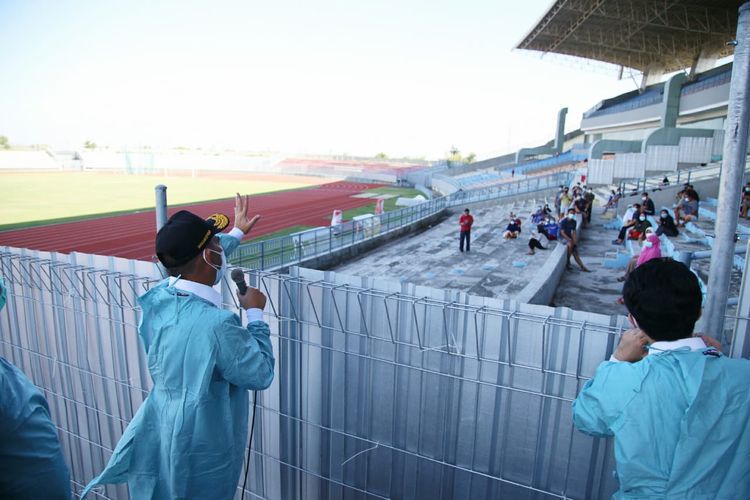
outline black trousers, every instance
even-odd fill
[[[528,246],[532,251],[534,248],[543,250],[546,248],[541,245],[540,241],[535,238],[531,237],[528,243]]]
[[[460,251],[463,252],[464,250],[464,241],[466,245],[466,251],[470,251],[470,231],[461,231],[460,234]]]

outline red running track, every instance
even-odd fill
[[[0,232],[0,245],[65,253],[78,252],[150,261],[154,258],[155,218],[154,210],[137,213]],[[324,226],[329,224],[333,209],[347,210],[374,203],[372,199],[351,197],[352,195],[380,185],[348,182],[335,182],[314,187],[279,193],[250,196],[250,214],[260,214],[262,218],[253,229],[247,239],[275,232],[295,225]],[[204,218],[218,211],[233,219],[234,209],[234,198],[170,209],[169,215],[186,208]]]

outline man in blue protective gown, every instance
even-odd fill
[[[180,211],[172,216],[156,236],[156,254],[171,276],[139,298],[143,316],[138,330],[146,352],[153,383],[152,390],[124,432],[105,470],[87,486],[83,496],[95,485],[126,482],[132,499],[232,499],[236,490],[247,442],[248,408],[248,390],[263,390],[271,384],[274,374],[274,361],[268,326],[261,318],[266,299],[257,289],[250,289],[238,298],[247,315],[248,323],[244,328],[237,314],[221,309],[221,295],[211,287],[219,283],[225,273],[226,259],[260,217],[249,219],[247,199],[236,195],[235,228],[228,234],[219,234],[228,224],[228,218],[218,213],[205,220],[187,211]]]
[[[670,259],[652,259],[631,273],[623,288],[623,295],[633,329],[624,333],[612,357],[601,364],[573,403],[573,418],[577,429],[597,437],[614,436],[614,448],[620,489],[613,498],[726,499],[748,499],[750,495],[750,361],[724,357],[719,350],[720,344],[710,337],[694,337],[692,332],[701,308],[701,290],[696,276],[684,265]]]
[[[0,357],[0,498],[67,500],[71,499],[71,488],[68,470],[63,458],[55,425],[51,421],[49,409],[46,400],[38,389],[19,369]],[[4,282],[0,278],[0,310],[4,306],[7,291]]]

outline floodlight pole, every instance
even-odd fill
[[[720,178],[719,203],[717,211],[716,234],[712,252],[708,282],[708,292],[704,312],[706,334],[723,339],[724,319],[728,297],[734,250],[742,183],[746,162],[749,124],[750,118],[750,82],[750,1],[740,6],[730,87],[723,154],[723,162]],[[750,263],[745,262],[745,273],[750,270]]]
[[[161,229],[167,222],[167,198],[166,196],[167,186],[160,184],[155,187],[155,202],[156,224],[157,231]]]

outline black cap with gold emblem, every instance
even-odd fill
[[[188,211],[183,210],[174,214],[158,232],[156,238],[155,247],[157,256],[162,264],[168,268],[178,267],[187,263],[201,252],[211,240],[215,234],[225,229],[229,223],[228,216],[221,214],[214,214],[204,219]]]

